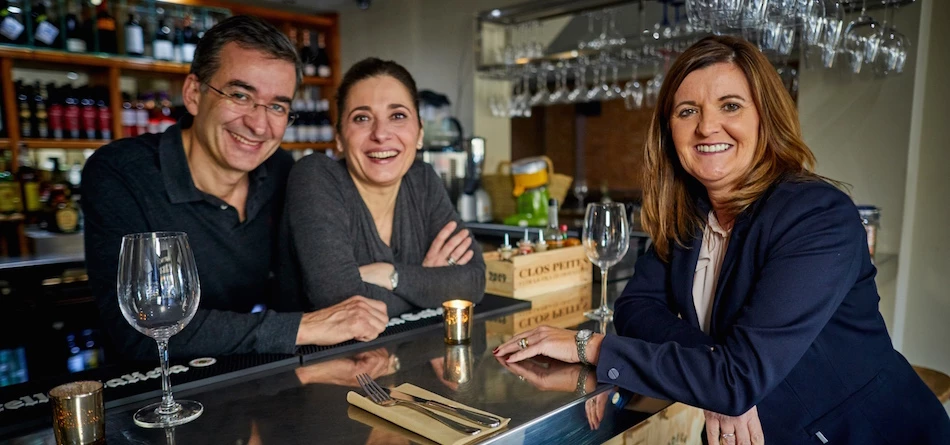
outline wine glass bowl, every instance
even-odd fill
[[[200,285],[194,258],[186,234],[179,232],[152,232],[124,235],[120,249],[117,285],[117,293],[120,309],[125,319],[134,329],[156,340],[161,364],[163,396],[162,401],[145,406],[135,413],[133,419],[137,425],[148,428],[165,428],[183,424],[195,419],[203,412],[202,404],[192,401],[175,401],[172,395],[169,376],[168,339],[182,330],[196,314],[200,298]]]
[[[582,234],[582,242],[589,260],[601,270],[601,306],[585,313],[586,318],[609,322],[613,320],[613,310],[608,307],[607,300],[608,274],[609,268],[618,263],[624,256],[629,248],[630,238],[630,232],[626,208],[623,203],[610,202],[612,203],[592,203],[587,205]]]

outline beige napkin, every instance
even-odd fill
[[[418,434],[442,445],[456,445],[471,444],[482,440],[505,428],[509,422],[511,418],[501,418],[501,424],[494,428],[488,428],[468,421],[460,417],[446,415],[451,419],[462,424],[483,429],[478,433],[470,436],[459,432],[429,417],[410,408],[402,406],[385,407],[378,405],[367,398],[351,390],[347,395],[347,401],[352,404],[391,422],[405,429]],[[450,406],[470,409],[476,412],[495,416],[494,414],[472,408],[445,398],[410,384],[406,383],[393,389],[404,393],[440,402]],[[436,412],[437,416],[443,413]]]

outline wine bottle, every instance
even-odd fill
[[[20,119],[20,129],[21,137],[26,138],[30,138],[35,137],[33,121],[33,112],[30,103],[30,87],[18,81],[16,89],[17,93],[17,97],[18,111]]]
[[[194,57],[194,53],[199,39],[191,17],[185,17],[184,26],[182,30],[182,62],[187,63],[191,63]]]
[[[96,11],[96,31],[98,35],[98,51],[113,54],[118,54],[118,47],[116,25],[116,19],[110,14],[107,0],[103,0],[97,7]]]
[[[39,81],[36,81],[34,88],[34,114],[36,133],[36,137],[43,138],[47,138],[50,136],[49,132],[47,106],[47,100],[45,88],[41,85]]]
[[[5,0],[0,3],[0,35],[0,42],[4,43],[21,45],[26,43],[25,27],[22,15],[22,9],[18,0]]]
[[[87,42],[90,38],[85,35],[85,30],[80,18],[79,7],[77,2],[68,2],[69,6],[68,12],[65,18],[66,50],[72,52],[83,53],[87,51]]]
[[[80,103],[81,113],[80,122],[83,136],[88,140],[95,140],[97,135],[97,122],[98,112],[93,94],[93,88],[88,86],[80,89]]]
[[[172,29],[166,25],[164,17],[161,17],[158,22],[158,28],[156,31],[155,39],[153,42],[153,54],[155,59],[158,60],[170,61],[174,59],[172,39]]]
[[[317,68],[317,76],[325,78],[331,77],[332,73],[329,56],[326,50],[325,43],[325,38],[323,33],[318,33],[318,47],[316,53],[314,62]]]
[[[80,102],[75,88],[67,85],[63,88],[64,98],[64,132],[65,136],[71,139],[80,139],[81,135],[81,127],[80,123],[81,115]]]
[[[57,26],[58,20],[50,15],[52,8],[49,0],[43,0],[36,3],[33,7],[31,14],[33,21],[34,45],[38,47],[49,47],[62,49],[62,43],[60,37],[60,31]]]
[[[127,22],[125,24],[125,34],[126,54],[130,56],[136,56],[140,57],[144,55],[145,48],[144,45],[144,36],[143,29],[136,18],[135,14],[129,13]]]
[[[47,108],[48,116],[48,124],[50,136],[55,139],[63,139],[64,135],[64,109],[60,93],[53,83],[47,84],[48,104]]]
[[[299,54],[303,67],[303,74],[306,76],[315,76],[317,73],[317,67],[315,63],[315,55],[312,47],[311,32],[307,31],[303,31],[303,43],[299,50]]]
[[[97,114],[96,125],[98,132],[100,138],[107,141],[112,139],[112,115],[107,101],[108,95],[108,89],[104,87],[97,88],[96,97],[96,102]]]

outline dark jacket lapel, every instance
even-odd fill
[[[684,309],[682,316],[692,325],[698,327],[700,326],[692,296],[693,279],[703,237],[699,236],[693,238],[687,248],[681,246],[677,246],[672,250],[671,263],[671,276],[673,281],[672,285],[674,297],[680,307]]]

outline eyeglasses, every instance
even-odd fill
[[[236,111],[246,115],[252,113],[259,106],[264,107],[267,117],[273,121],[281,121],[286,120],[286,126],[292,125],[297,118],[298,114],[285,105],[278,103],[264,104],[254,102],[253,96],[242,92],[237,92],[227,93],[212,86],[206,82],[202,83],[228,100]]]

